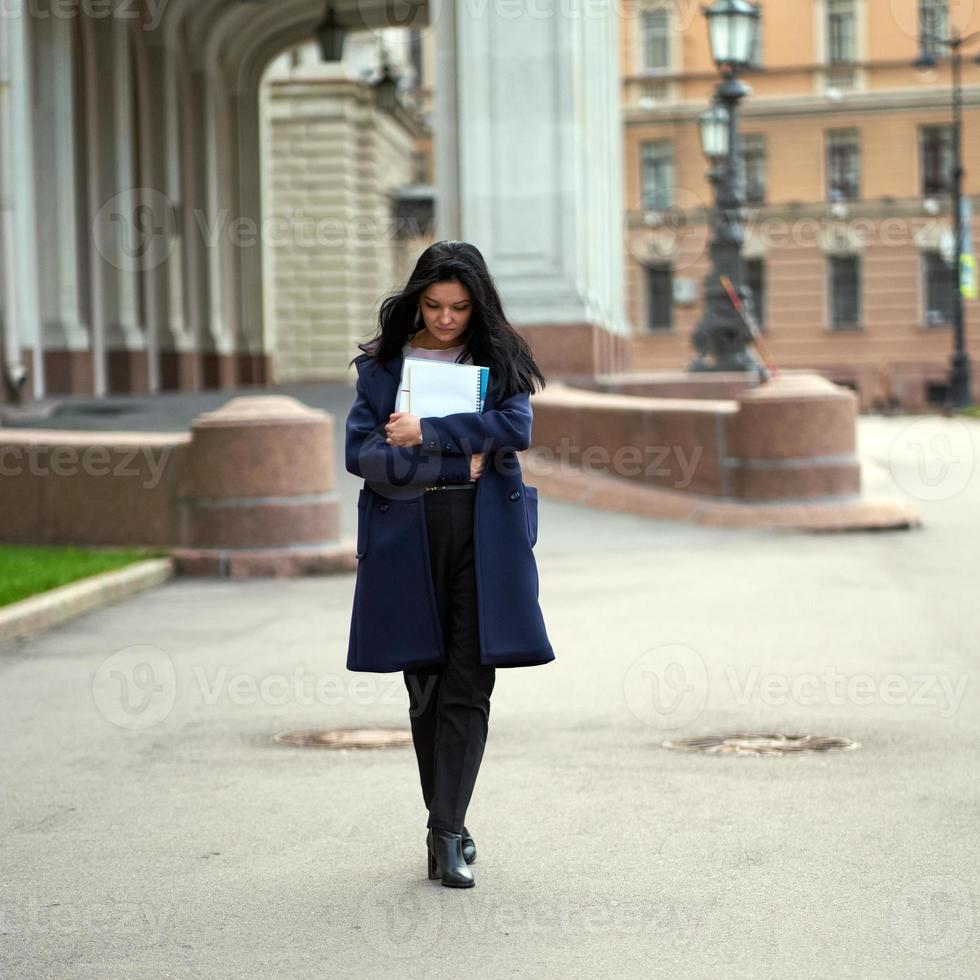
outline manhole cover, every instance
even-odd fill
[[[396,747],[413,744],[410,729],[396,728],[347,728],[349,729],[306,730],[278,733],[275,737],[275,741],[292,746],[338,749],[370,749]]]
[[[713,754],[750,755],[754,756],[799,754],[805,752],[823,752],[835,750],[847,750],[859,747],[859,743],[844,737],[773,733],[736,733],[725,735],[707,735],[662,742],[663,747],[675,750],[699,752]]]

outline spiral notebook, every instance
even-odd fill
[[[438,417],[463,412],[483,412],[489,377],[489,368],[483,366],[436,361],[424,359],[404,358],[405,410],[419,417]]]

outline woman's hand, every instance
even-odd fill
[[[399,446],[409,446],[421,443],[423,438],[420,424],[420,420],[418,416],[405,412],[393,412],[389,417],[389,421],[385,425],[387,443]]]
[[[485,453],[473,453],[470,459],[470,482],[474,481],[480,477],[483,472]]]

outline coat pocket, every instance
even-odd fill
[[[538,489],[534,486],[529,486],[524,484],[524,494],[527,522],[528,539],[531,547],[533,548],[537,539],[538,527]]]
[[[366,486],[359,492],[357,507],[358,516],[357,521],[356,559],[360,560],[366,557],[369,538],[369,527],[373,508],[371,491]]]

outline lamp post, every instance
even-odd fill
[[[692,339],[698,354],[688,368],[693,371],[753,371],[761,375],[761,364],[750,348],[751,335],[721,283],[722,275],[729,278],[741,302],[750,315],[753,308],[751,293],[744,281],[742,256],[744,207],[745,202],[738,132],[737,108],[740,100],[752,90],[737,76],[752,65],[758,35],[759,7],[748,0],[718,0],[709,7],[701,7],[707,22],[713,58],[723,77],[716,87],[712,104],[699,118],[702,149],[710,164],[709,179],[714,189],[711,238],[709,245],[711,270],[704,280],[704,309]]]
[[[951,358],[946,400],[946,409],[963,407],[971,404],[970,362],[965,343],[965,315],[962,290],[963,244],[964,232],[963,217],[962,182],[963,171],[961,147],[962,115],[962,96],[961,87],[962,47],[980,36],[980,30],[963,37],[955,27],[950,36],[946,37],[925,31],[920,38],[920,54],[914,63],[915,69],[926,70],[935,67],[937,59],[924,42],[930,41],[949,49],[952,69],[952,152],[953,160],[951,190],[954,221],[954,260],[952,269],[954,348]]]

